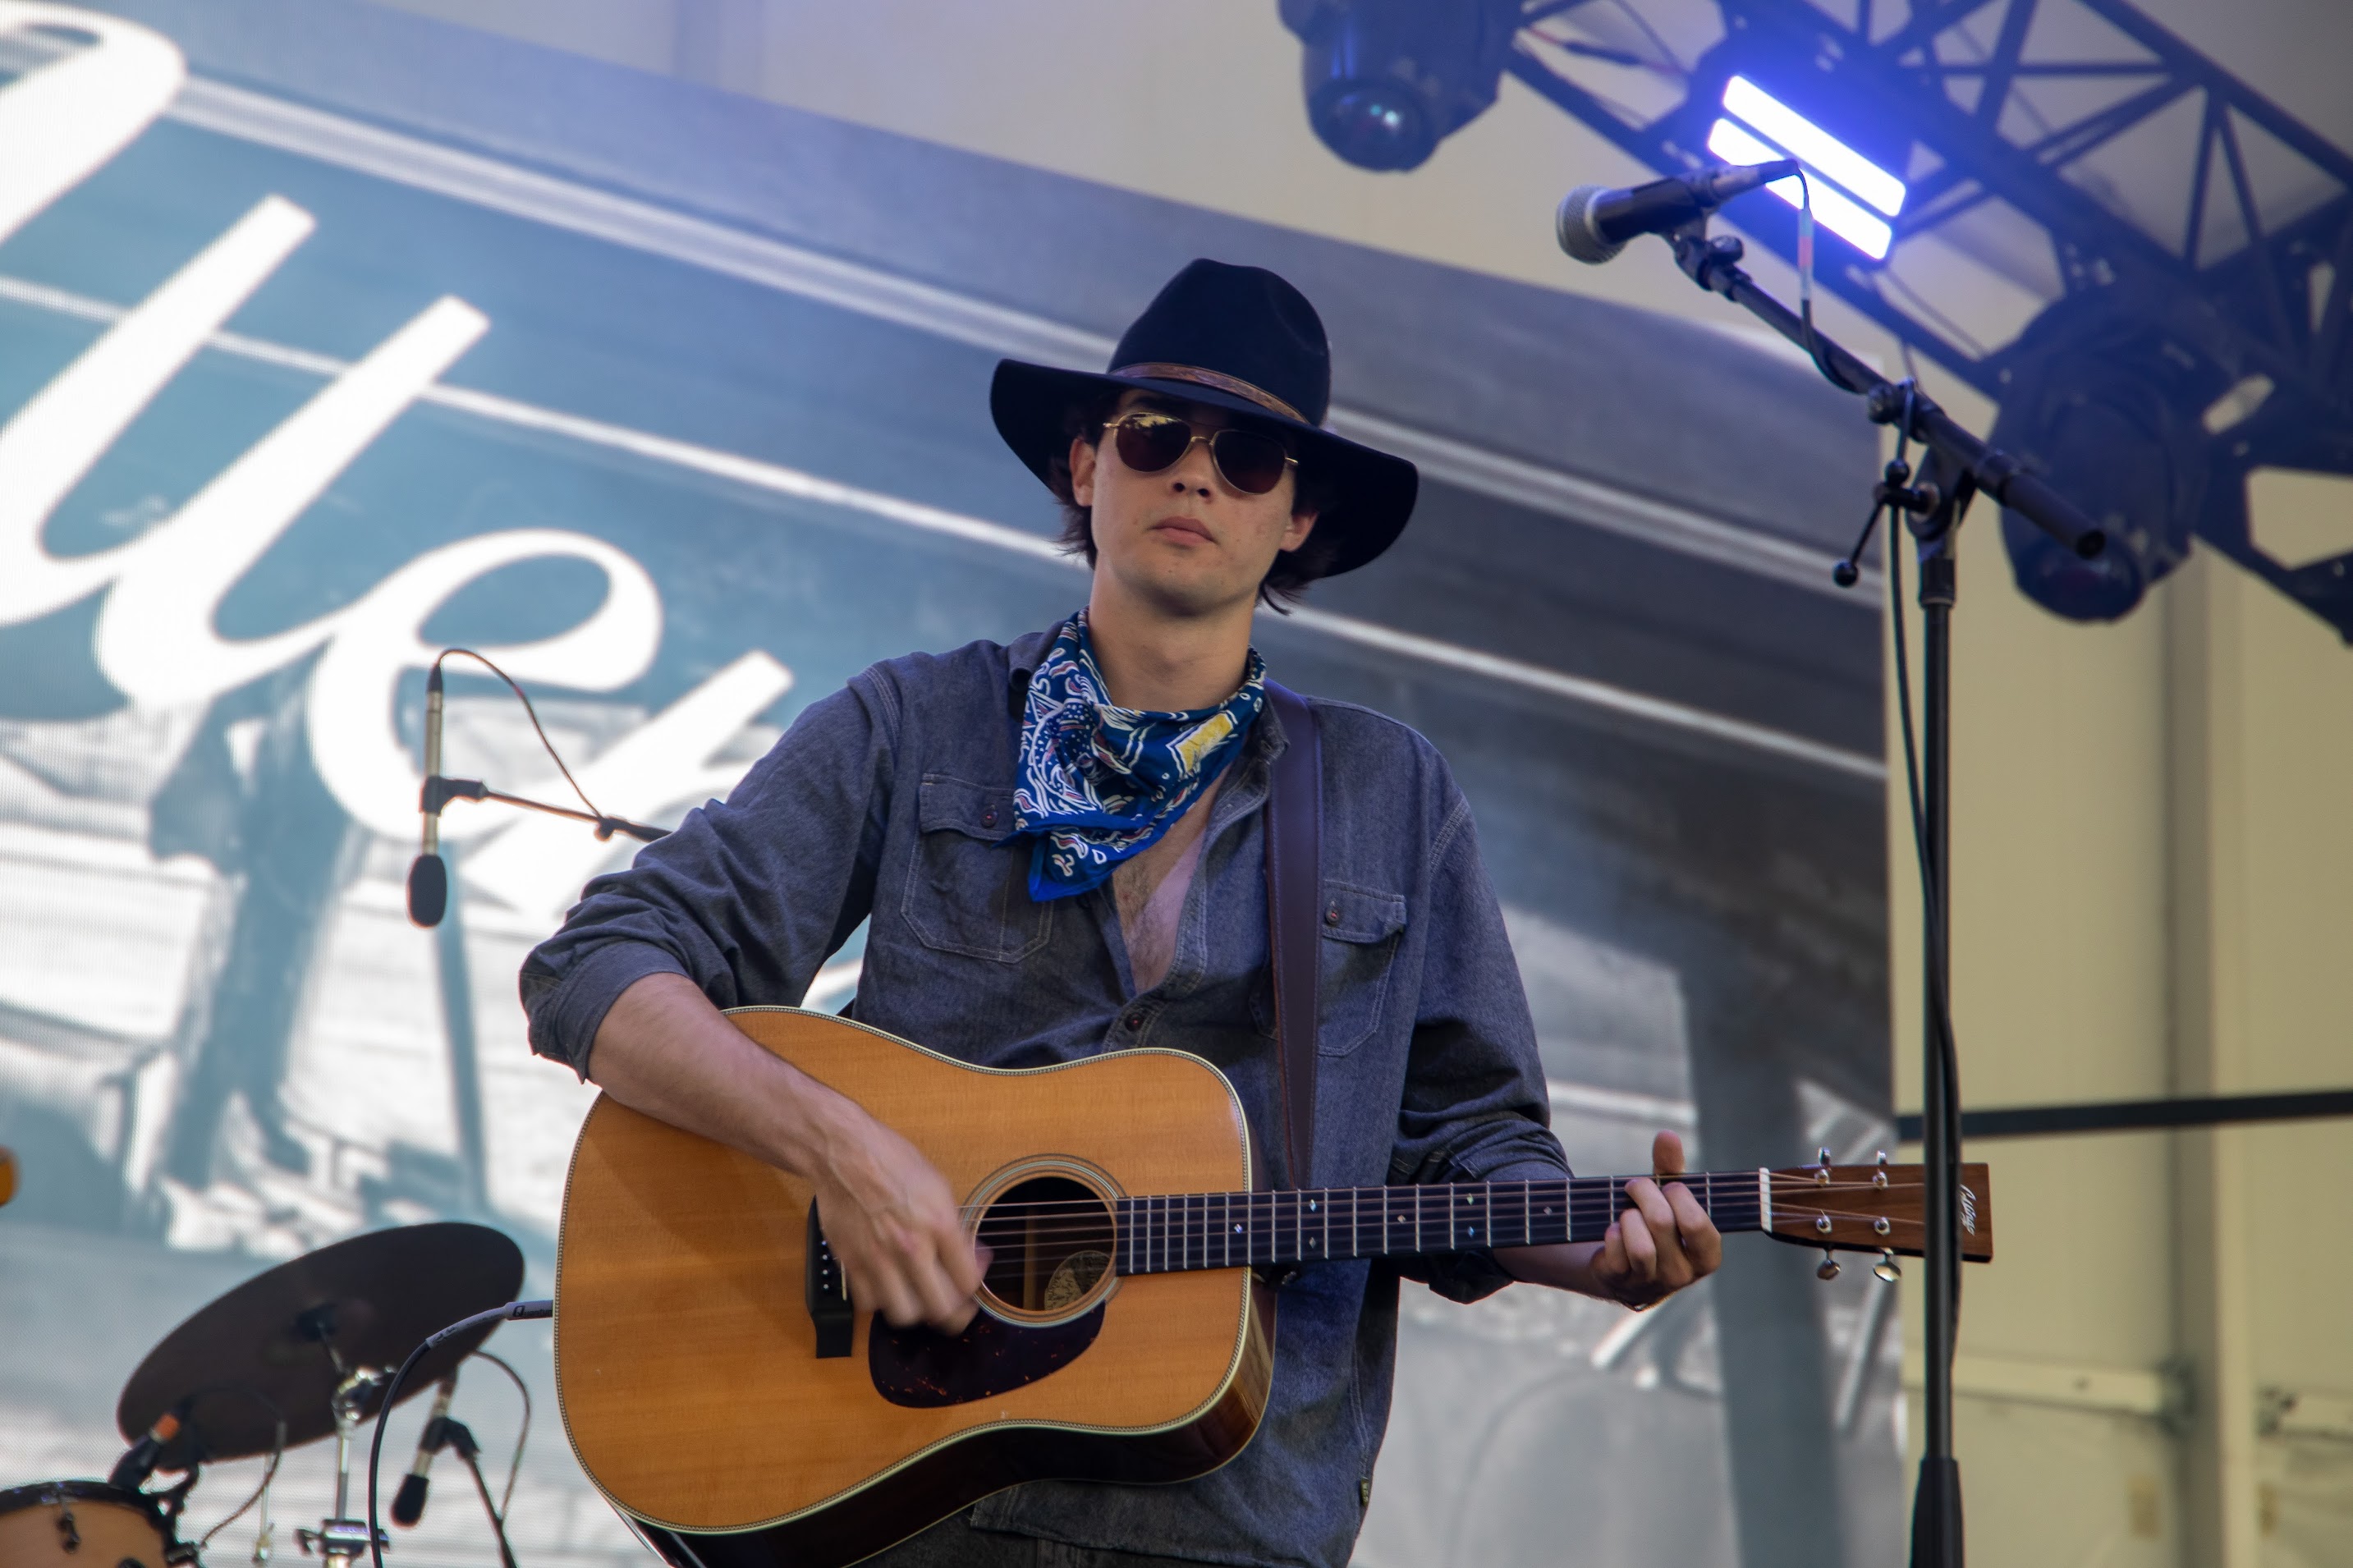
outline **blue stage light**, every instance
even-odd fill
[[[1740,76],[1728,79],[1722,97],[1727,117],[1715,121],[1707,142],[1709,152],[1728,163],[1746,164],[1793,156],[1805,166],[1812,187],[1812,202],[1817,221],[1874,260],[1883,259],[1892,245],[1892,228],[1885,219],[1900,213],[1906,195],[1905,183]],[[1798,181],[1787,179],[1767,187],[1794,207],[1803,199]]]
[[[1815,216],[1822,226],[1840,236],[1873,260],[1883,259],[1893,241],[1889,226],[1808,167],[1813,181],[1812,201]],[[1767,162],[1792,155],[1761,140],[1729,120],[1717,120],[1708,140],[1708,151],[1730,164],[1748,164]],[[1785,179],[1765,187],[1794,207],[1800,205],[1803,195],[1797,179]]]
[[[1826,176],[1890,218],[1901,213],[1906,193],[1905,183],[1736,74],[1727,81],[1721,100],[1726,112],[1803,163],[1810,173]]]

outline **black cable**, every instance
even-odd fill
[[[383,1535],[379,1515],[379,1478],[381,1449],[388,1415],[404,1384],[421,1359],[448,1340],[479,1326],[502,1321],[553,1317],[553,1300],[517,1300],[470,1316],[431,1334],[408,1354],[386,1386],[375,1422],[369,1458],[366,1522],[373,1568],[384,1568]]]
[[[540,741],[565,781],[592,816],[602,818],[606,816],[587,797],[546,734],[530,699],[519,683],[487,658],[471,649],[461,647],[448,647],[436,657],[432,668],[438,672],[446,659],[454,655],[462,655],[480,664],[508,686],[522,702]]]

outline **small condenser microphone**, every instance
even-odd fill
[[[1749,166],[1718,165],[1625,189],[1594,185],[1578,186],[1564,198],[1556,212],[1556,237],[1564,252],[1582,262],[1598,265],[1614,258],[1630,240],[1644,234],[1667,233],[1712,212],[1736,195],[1799,174],[1799,163],[1787,159]]]
[[[406,882],[407,910],[412,921],[421,927],[436,927],[445,915],[448,899],[448,870],[438,850],[440,809],[443,803],[436,788],[441,764],[444,692],[442,669],[437,661],[428,673],[424,727],[424,783],[420,804],[422,821],[420,853],[414,861]]]
[[[152,1426],[117,1462],[109,1478],[109,1485],[127,1490],[139,1489],[153,1474],[168,1445],[178,1435],[188,1402],[185,1402],[160,1416]]]
[[[420,1521],[425,1507],[428,1484],[427,1477],[434,1458],[442,1445],[445,1425],[458,1381],[454,1373],[441,1381],[431,1413],[421,1433],[417,1454],[408,1475],[404,1478],[389,1512],[394,1524],[411,1529]]]

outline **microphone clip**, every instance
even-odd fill
[[[1679,268],[1704,291],[1725,292],[1724,286],[1746,257],[1745,242],[1736,235],[1715,236],[1708,234],[1708,215],[1704,215],[1665,235]]]
[[[466,1425],[452,1417],[444,1415],[432,1419],[420,1440],[420,1453],[438,1453],[445,1447],[454,1449],[461,1459],[471,1462],[479,1458],[480,1451],[478,1441]]]

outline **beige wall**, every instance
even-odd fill
[[[2353,656],[2319,623],[2230,567],[2203,556],[2117,626],[2064,625],[2015,594],[1989,513],[1967,531],[1957,643],[1956,1011],[1966,1101],[1978,1106],[2353,1083]],[[2353,1189],[2353,1127],[2340,1122],[2197,1133],[1991,1142],[2000,1201],[2000,1261],[1968,1273],[1958,1427],[1976,1560],[2001,1563],[2353,1563],[2353,1441],[2256,1437],[2258,1387],[2353,1394],[2353,1225],[2337,1195]],[[1746,332],[1743,318],[1684,283],[1658,246],[1640,245],[1606,268],[1574,267],[1551,244],[1550,210],[1567,185],[1644,178],[1633,162],[1508,79],[1498,105],[1407,177],[1345,167],[1306,130],[1294,43],[1265,0],[993,0],[988,5],[839,0],[408,0],[409,7],[1087,178]],[[2353,142],[2353,97],[2341,89],[2353,15],[2335,0],[2143,4],[2341,143]],[[1906,819],[1890,800],[1899,1100],[1917,1105],[1916,891]],[[2301,540],[2311,553],[2353,547],[2348,489],[2258,488],[2258,536]],[[1934,268],[1924,280],[1951,310],[1999,312],[2005,301]],[[1823,321],[1859,351],[1895,363],[1892,344],[1832,302]],[[1992,411],[1931,369],[1928,388],[1981,430]],[[1786,292],[1787,273],[1759,256],[1759,279]],[[2191,1391],[2187,1410],[2158,1416],[2173,1386]]]

